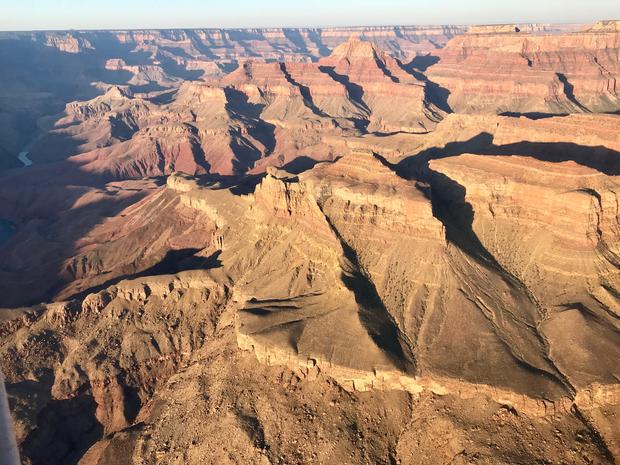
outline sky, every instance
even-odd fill
[[[170,28],[312,27],[373,25],[456,24],[482,24],[514,22],[591,22],[600,19],[620,19],[620,0],[364,0],[135,0],[0,0],[0,30],[111,29]]]

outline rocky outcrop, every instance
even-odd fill
[[[620,35],[615,31],[599,27],[585,32],[555,35],[539,35],[519,33],[483,34],[468,34],[455,38],[438,54],[439,62],[428,70],[429,78],[450,92],[448,101],[452,109],[458,112],[509,113],[533,113],[616,112],[620,107],[616,82],[619,66],[618,54]]]
[[[44,35],[45,44],[46,46],[55,48],[62,52],[75,54],[82,53],[90,49],[94,49],[89,40],[83,37],[77,37],[70,33],[48,33]]]
[[[167,87],[171,87],[180,81],[168,75],[164,69],[159,64],[145,65],[129,65],[121,58],[116,58],[112,59],[108,59],[105,64],[105,69],[109,71],[121,72],[124,71],[131,73],[132,77],[126,83],[133,86],[146,86],[150,83],[156,83]],[[198,65],[188,63],[188,69],[196,70],[202,68]],[[212,75],[214,71],[205,65],[204,74]],[[219,74],[215,70],[216,75]],[[215,67],[216,70],[220,68]]]
[[[404,70],[404,65],[368,42],[354,38],[334,49],[333,54],[317,63],[266,63],[262,61],[249,61],[225,76],[205,82],[185,82],[177,90],[152,96],[131,91],[131,86],[110,86],[104,94],[88,101],[68,103],[63,114],[31,150],[32,159],[37,163],[54,161],[65,158],[85,172],[113,179],[164,175],[180,170],[190,174],[213,173],[228,175],[261,172],[269,165],[288,165],[301,155],[317,160],[334,159],[336,154],[331,145],[325,143],[325,135],[339,137],[369,132],[384,134],[395,132],[422,133],[430,131],[445,114],[428,99],[426,83]],[[113,62],[108,67],[126,69],[122,63]],[[392,104],[395,97],[403,103],[397,107]]]
[[[345,82],[351,96],[363,107],[367,108],[370,114],[367,129],[371,132],[389,133],[394,132],[428,132],[441,117],[441,112],[426,100],[425,83],[404,71],[401,63],[378,49],[371,43],[353,36],[349,41],[337,47],[330,56],[319,61],[321,68],[335,79]],[[401,101],[402,105],[394,106],[394,99]]]
[[[77,461],[90,445],[102,435],[120,431],[133,423],[142,407],[165,381],[188,361],[192,353],[202,347],[213,334],[214,328],[211,319],[226,302],[226,291],[198,274],[186,273],[183,277],[155,279],[149,278],[148,283],[138,281],[111,287],[97,294],[91,294],[80,303],[60,304],[38,309],[7,326],[4,320],[2,327],[4,333],[21,330],[15,338],[3,339],[2,349],[4,354],[14,354],[17,358],[11,360],[3,358],[2,367],[7,373],[8,390],[13,394],[12,387],[25,380],[18,373],[27,370],[30,381],[26,390],[17,390],[18,413],[17,420],[17,434],[26,463],[60,463],[65,460]],[[28,355],[20,351],[24,345],[55,354],[44,361],[32,352]],[[43,395],[36,404],[20,404],[37,391]],[[29,420],[32,414],[48,421],[47,426],[34,424]],[[44,335],[53,333],[60,335],[53,340],[60,345],[45,346],[51,340]],[[68,410],[63,407],[73,403],[82,404],[84,410]],[[75,428],[75,436],[68,428]]]
[[[66,298],[104,287],[116,282],[124,277],[169,273],[208,265],[214,225],[212,220],[183,205],[179,198],[151,181],[109,183],[104,189],[82,188],[52,190],[48,187],[39,192],[31,192],[32,199],[39,198],[30,204],[30,210],[20,209],[21,218],[40,218],[34,221],[15,219],[21,223],[20,236],[15,243],[8,243],[3,255],[2,282],[0,286],[4,306],[16,306],[31,302]],[[56,212],[52,215],[43,213],[51,208]],[[37,241],[37,248],[29,246],[32,241]],[[26,278],[25,269],[31,270]],[[152,220],[156,216],[161,217],[156,221]]]
[[[430,168],[448,177],[462,187],[466,193],[464,199],[473,209],[472,229],[485,249],[506,269],[524,284],[547,313],[541,326],[550,346],[551,355],[564,373],[574,373],[570,381],[578,388],[594,382],[613,383],[615,377],[601,377],[593,373],[587,375],[583,365],[590,362],[580,352],[596,342],[611,357],[600,360],[601,365],[613,363],[618,314],[619,252],[618,180],[572,162],[553,164],[516,156],[462,155],[454,158],[430,161]],[[583,338],[579,345],[573,344],[577,337]],[[599,336],[586,335],[595,330]],[[602,372],[610,373],[607,367]],[[574,329],[567,330],[567,324]]]
[[[616,20],[607,20],[603,21],[599,21],[590,27],[586,28],[584,32],[596,32],[605,33],[614,32],[616,33],[620,32],[620,21]]]
[[[202,253],[171,258],[168,267],[152,268],[139,277],[125,276],[67,302],[0,312],[0,365],[7,376],[18,436],[26,463],[111,463],[128,449],[136,457],[165,457],[176,454],[189,463],[221,457],[208,443],[223,434],[233,435],[222,449],[235,457],[294,457],[282,425],[285,421],[324,436],[343,414],[349,423],[307,450],[322,456],[324,443],[333,453],[359,454],[359,444],[373,443],[371,455],[392,448],[405,464],[410,453],[430,454],[437,427],[458,437],[456,447],[494,460],[505,455],[523,460],[554,456],[580,464],[594,458],[607,464],[618,451],[609,415],[620,406],[611,351],[618,345],[612,312],[592,305],[602,286],[615,286],[617,269],[608,264],[619,234],[613,203],[614,178],[571,163],[529,162],[521,157],[466,155],[431,160],[416,183],[396,174],[397,167],[362,150],[297,175],[271,167],[251,194],[179,173],[168,178],[167,186],[96,229],[74,263],[122,263],[113,251],[130,256],[145,255],[130,244],[147,244],[152,251],[167,237],[180,241],[197,233],[205,242]],[[416,411],[413,431],[392,413]],[[555,260],[576,255],[580,257],[570,276],[560,271],[569,267]],[[98,275],[85,274],[66,289],[79,289]],[[364,434],[349,443],[350,422]],[[185,216],[191,220],[185,235],[175,223]],[[492,442],[497,434],[510,435],[514,441]],[[597,190],[603,203],[593,202],[587,190]],[[560,175],[569,189],[553,189]],[[558,210],[569,195],[573,209]],[[302,404],[312,415],[295,416]],[[274,404],[287,406],[274,416]],[[599,217],[599,232],[589,226]],[[392,432],[377,436],[374,427]],[[370,419],[358,423],[357,414]]]
[[[50,57],[63,56],[58,79],[83,68],[66,83],[82,90],[85,97],[54,103],[63,113],[37,120],[41,133],[23,149],[35,165],[0,174],[0,221],[11,225],[11,234],[0,246],[0,307],[0,349],[0,362],[24,465],[294,463],[533,463],[610,464],[620,456],[616,420],[620,412],[619,376],[620,162],[619,115],[594,113],[608,110],[616,48],[612,22],[575,34],[545,26],[476,27],[443,50],[440,62],[430,55],[403,62],[404,44],[424,48],[429,35],[449,35],[449,29],[365,28],[345,42],[341,30],[201,30],[40,33],[24,53],[51,35],[63,41],[37,50],[43,77]],[[30,80],[17,72],[0,94],[2,135],[16,139],[15,106],[7,96]],[[73,39],[88,49],[77,53],[58,52]],[[212,76],[197,81],[202,68]]]

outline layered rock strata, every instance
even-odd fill
[[[497,34],[475,29],[470,33],[454,38],[437,54],[439,61],[426,72],[430,79],[449,92],[448,102],[454,111],[472,113],[532,113],[617,112],[620,108],[617,84],[620,61],[620,36],[612,24],[598,25],[582,32],[556,35],[539,35],[520,32],[504,32]]]

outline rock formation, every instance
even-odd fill
[[[605,413],[619,409],[614,361],[618,347],[616,328],[618,220],[614,197],[598,204],[589,192],[596,190],[602,199],[615,195],[614,178],[584,167],[499,155],[463,155],[430,161],[417,186],[368,153],[354,153],[296,176],[272,168],[251,195],[243,195],[181,175],[169,176],[167,186],[117,217],[126,226],[104,225],[114,235],[91,246],[75,263],[122,264],[122,259],[109,255],[113,249],[126,254],[131,243],[153,243],[135,219],[158,216],[145,227],[164,226],[173,213],[159,206],[164,199],[174,199],[195,220],[204,216],[201,248],[160,262],[161,277],[154,266],[141,277],[119,282],[67,302],[5,313],[2,359],[18,414],[18,435],[32,463],[43,461],[52,442],[58,445],[51,461],[83,456],[82,463],[108,463],[126,447],[140,454],[181,454],[184,460],[213,459],[219,455],[205,446],[215,431],[196,425],[188,438],[162,426],[164,412],[182,389],[188,397],[230,390],[232,385],[211,387],[187,384],[224,357],[233,357],[229,382],[242,376],[249,388],[258,372],[287,386],[302,382],[298,389],[320,389],[331,378],[353,394],[370,390],[369,405],[387,405],[399,398],[397,391],[409,393],[424,412],[431,396],[440,394],[443,402],[487,405],[495,420],[483,415],[467,421],[496,421],[506,412],[503,429],[530,441],[545,434],[541,422],[549,422],[572,443],[578,435],[595,434],[608,449],[576,448],[559,451],[553,442],[539,450],[526,446],[520,452],[502,447],[495,454],[515,454],[522,459],[553,454],[579,464],[581,453],[605,461],[605,454],[616,451],[613,420]],[[270,439],[271,417],[260,409],[252,392],[278,396],[281,391],[254,387],[235,401],[225,395],[203,413],[225,427],[247,431],[227,447],[236,453],[293,458],[283,442]],[[72,421],[76,407],[82,412],[79,443],[64,435],[64,421]],[[407,459],[406,430],[403,423],[368,458],[398,440]],[[77,295],[88,275],[102,280],[101,272],[83,270],[63,295]],[[33,407],[57,430],[32,429]],[[546,213],[569,200],[574,214],[560,213],[558,220]],[[554,176],[561,176],[576,184],[551,193]],[[464,450],[489,457],[490,451],[476,442]],[[262,363],[287,367],[258,369],[247,363],[255,355]],[[25,402],[35,392],[47,393],[36,407]],[[448,416],[441,424],[458,435],[459,429]],[[524,421],[534,426],[529,440],[522,429]],[[348,407],[365,416],[368,407],[354,407],[363,397]],[[422,437],[431,437],[434,426],[425,425]],[[561,261],[577,254],[579,266]],[[467,232],[467,207],[475,219]],[[22,379],[37,380],[30,388],[21,387]],[[190,440],[201,447],[181,452]],[[311,412],[329,407],[321,402],[310,407]],[[545,198],[545,205],[532,204],[531,197]],[[165,435],[147,446],[150,434]],[[251,421],[240,403],[247,398]],[[571,343],[578,334],[583,340],[578,349]],[[298,399],[284,400],[295,410]],[[340,447],[350,451],[346,436]],[[583,227],[581,236],[567,233]],[[323,454],[320,444],[311,450]]]
[[[0,60],[2,64],[0,75],[0,170],[21,166],[15,157],[49,128],[40,119],[56,115],[68,102],[90,99],[110,84],[131,86],[132,90],[149,93],[175,88],[187,80],[218,77],[234,69],[247,60],[278,61],[291,63],[315,61],[330,54],[331,50],[348,39],[353,34],[357,34],[385,49],[392,55],[406,62],[421,54],[429,53],[444,45],[452,37],[465,31],[463,26],[435,26],[431,27],[399,26],[397,27],[221,30],[215,29],[179,30],[85,31],[50,32],[0,32]]]
[[[401,63],[379,50],[371,43],[352,37],[349,41],[337,47],[330,56],[319,61],[321,68],[334,77],[343,81],[348,85],[350,95],[370,111],[370,116],[367,130],[371,132],[426,132],[432,128],[433,123],[441,119],[440,111],[427,101],[424,82],[404,71]],[[403,103],[394,107],[394,99]]]
[[[252,463],[493,464],[531,463],[612,464],[619,460],[620,358],[620,118],[614,85],[618,51],[616,23],[604,22],[572,34],[574,26],[520,25],[475,27],[440,50],[408,60],[432,38],[450,36],[458,29],[368,28],[345,40],[343,30],[204,30],[33,33],[27,36],[53,54],[63,53],[68,69],[80,69],[86,55],[105,67],[104,74],[76,77],[84,99],[54,92],[49,108],[29,96],[37,133],[23,151],[35,164],[19,169],[7,162],[0,174],[0,218],[12,231],[0,244],[0,370],[5,376],[9,403],[23,465],[200,464]],[[7,147],[20,147],[25,135],[13,129],[19,104],[2,112]],[[136,48],[149,58],[136,64],[120,52]],[[100,49],[119,52],[102,60]],[[112,36],[118,48],[105,48]],[[201,80],[190,72],[204,70]]]
[[[580,32],[556,35],[544,35],[502,31],[498,34],[476,29],[467,34],[454,38],[437,55],[440,61],[428,70],[429,78],[450,93],[448,101],[453,110],[459,112],[512,113],[532,113],[617,112],[620,107],[617,84],[620,62],[619,56],[620,36],[611,22]]]
[[[264,170],[264,165],[277,163],[285,165],[301,154],[317,159],[329,159],[334,153],[322,142],[326,135],[403,132],[420,133],[430,131],[445,114],[428,97],[426,83],[406,71],[402,63],[382,52],[369,42],[353,38],[318,63],[268,63],[261,61],[248,61],[227,75],[205,81],[185,82],[175,90],[153,95],[132,92],[130,87],[109,86],[104,94],[83,102],[70,102],[49,131],[36,142],[29,151],[35,164],[68,159],[85,171],[116,179],[169,174],[177,170],[192,174],[213,173],[227,175]],[[392,103],[396,97],[403,103],[396,112]]]

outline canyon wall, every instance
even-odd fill
[[[477,26],[453,38],[462,28],[390,28],[289,30],[101,31],[2,34],[0,78],[8,85],[1,90],[0,165],[0,218],[13,232],[0,246],[0,369],[6,376],[9,404],[24,465],[69,465],[240,463],[506,464],[521,463],[613,464],[618,460],[620,324],[620,119],[615,84],[618,63],[617,22],[607,21],[574,33],[574,26],[524,25]],[[24,155],[33,165],[17,168]]]
[[[460,112],[513,113],[530,113],[617,112],[620,108],[617,82],[620,64],[620,35],[614,27],[600,24],[581,32],[553,35],[529,34],[525,32],[503,31],[496,33],[491,29],[475,29],[464,35],[454,38],[437,55],[439,61],[428,70],[428,77],[449,92],[448,101],[453,110]]]

